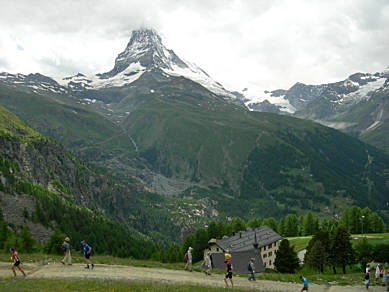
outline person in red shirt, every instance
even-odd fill
[[[20,258],[17,252],[17,251],[12,248],[10,248],[10,251],[12,255],[11,260],[15,261],[14,262],[13,267],[12,265],[12,270],[15,278],[16,276],[16,270],[15,272],[16,267],[21,271],[24,276],[27,276],[21,267],[22,263]]]

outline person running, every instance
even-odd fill
[[[89,267],[90,263],[92,267],[93,270],[94,266],[94,263],[91,264],[90,258],[91,253],[92,249],[92,247],[91,247],[87,244],[85,240],[84,239],[81,243],[83,247],[83,251],[85,258],[85,263],[88,265],[84,268],[89,269]]]
[[[187,271],[192,272],[192,252],[193,248],[191,247],[189,247],[187,252],[185,256],[186,263],[185,268],[185,270],[189,270]]]
[[[205,264],[207,268],[206,273],[205,271],[206,275],[211,275],[212,271],[212,265],[211,256],[211,252],[209,251],[208,250],[206,254],[205,255],[205,259],[204,257]]]
[[[12,255],[11,260],[15,261],[14,262],[12,268],[12,272],[13,270],[14,277],[16,277],[16,270],[15,272],[16,267],[21,271],[25,278],[26,276],[26,275],[22,268],[21,269],[22,262],[16,250],[12,248],[10,248],[10,251]]]
[[[64,257],[61,261],[61,262],[64,266],[65,264],[72,265],[72,261],[70,251],[70,246],[69,241],[70,243],[70,238],[68,237],[66,237],[62,245],[62,249],[64,252]]]
[[[375,274],[375,285],[379,285],[379,280],[381,272],[381,268],[380,264],[377,264]]]
[[[370,273],[370,264],[368,263],[365,270],[365,273]]]
[[[371,273],[367,272],[365,274],[365,285],[366,289],[369,289],[370,283],[370,274]]]
[[[301,275],[300,275],[299,279],[302,280],[303,284],[303,286],[301,290],[301,292],[306,291],[308,291],[309,284],[306,278]]]
[[[251,258],[248,264],[248,271],[250,272],[250,276],[248,278],[249,282],[251,280],[255,281],[255,258]]]
[[[388,271],[385,277],[386,285],[386,291],[389,291],[389,271]]]
[[[226,288],[228,288],[228,284],[227,279],[230,279],[231,287],[233,290],[233,286],[232,273],[233,269],[232,264],[230,258],[231,257],[229,253],[226,253],[225,256],[225,260],[224,262],[226,266],[226,273],[224,279],[224,283],[225,281]]]

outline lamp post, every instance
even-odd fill
[[[361,216],[362,220],[362,236],[364,232],[363,231],[363,225],[365,216],[363,215]]]

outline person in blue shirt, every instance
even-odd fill
[[[81,243],[83,247],[83,251],[85,258],[85,263],[88,265],[84,268],[89,269],[89,265],[91,264],[93,270],[94,266],[94,264],[90,262],[90,257],[92,249],[92,247],[91,247],[87,244],[85,240],[84,239]]]
[[[385,278],[386,282],[386,291],[389,291],[389,271],[388,271]]]
[[[304,285],[301,290],[301,292],[305,291],[303,290],[308,291],[309,284],[308,283],[307,279],[301,275],[300,276],[300,281],[301,279]]]

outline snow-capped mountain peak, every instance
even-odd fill
[[[132,32],[130,39],[124,51],[119,54],[115,60],[115,64],[112,70],[108,72],[87,77],[81,74],[61,79],[56,79],[57,82],[74,90],[95,89],[117,86],[124,86],[130,84],[142,76],[145,72],[158,72],[163,75],[170,76],[182,76],[200,84],[216,94],[226,96],[230,98],[236,98],[232,93],[224,89],[222,85],[214,80],[203,70],[196,65],[186,61],[177,56],[174,51],[166,48],[163,44],[161,38],[154,29],[140,29]]]

